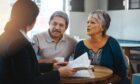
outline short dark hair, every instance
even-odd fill
[[[20,29],[19,28],[24,28],[29,25],[30,25],[35,21],[37,16],[39,13],[39,9],[35,3],[36,2],[34,2],[31,0],[17,0],[14,4],[12,8],[10,19],[10,20],[7,24],[5,28],[7,29],[8,26],[8,29],[12,29],[15,30],[13,29],[19,30]],[[15,29],[17,28],[18,28],[18,29]]]
[[[66,29],[68,27],[69,21],[68,15],[64,12],[62,11],[57,11],[53,13],[50,18],[49,23],[50,25],[51,20],[55,17],[57,16],[63,18],[64,19],[66,24]]]

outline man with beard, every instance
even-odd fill
[[[59,11],[57,11],[53,13],[50,18],[49,23],[49,27],[48,31],[43,32],[39,34],[33,36],[34,48],[36,52],[40,57],[41,55],[41,58],[39,60],[40,63],[49,62],[56,62],[55,58],[57,57],[61,57],[65,59],[66,59],[70,56],[71,56],[74,50],[74,48],[76,44],[77,43],[75,39],[65,34],[64,34],[67,28],[69,23],[69,19],[67,14],[65,12]]]

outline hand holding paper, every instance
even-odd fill
[[[90,65],[91,62],[88,57],[87,53],[84,53],[84,54],[80,56],[74,60],[69,62],[68,65],[69,66],[78,70],[80,71],[78,71],[73,75],[76,77],[94,77],[94,75],[92,71],[93,70],[88,68],[91,68]]]

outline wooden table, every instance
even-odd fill
[[[91,82],[89,83],[91,83],[99,81],[102,81],[107,79],[111,77],[113,73],[114,72],[110,69],[106,67],[97,65],[94,65],[94,71],[95,77],[93,78],[79,77],[73,77],[63,78],[60,80],[60,84],[83,84]]]

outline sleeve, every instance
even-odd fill
[[[6,64],[6,59],[4,59],[4,58],[0,53],[0,83],[3,84],[4,84],[5,81],[8,74],[6,73],[7,71],[7,66],[6,68],[7,62]]]
[[[33,43],[33,47],[36,54],[39,54],[39,41],[37,35],[34,35],[32,38]]]
[[[114,69],[116,74],[123,78],[124,77],[128,76],[127,75],[127,68],[124,58],[121,48],[119,44],[115,39],[114,41],[110,42],[111,44],[111,48],[113,53],[114,65],[115,69]],[[112,45],[112,43],[113,43],[113,44]]]
[[[75,46],[76,48],[77,41],[73,38],[71,38],[71,42],[69,44],[70,49],[69,47],[70,51],[68,55],[67,57],[66,55],[65,61],[69,61],[72,57],[73,59],[72,55],[73,57]]]
[[[59,71],[51,71],[43,75],[39,76],[35,79],[34,80],[32,83],[29,84],[58,84],[58,83],[60,79],[60,75]]]
[[[77,44],[74,51],[74,59],[75,59],[84,53],[84,48],[82,42],[84,41],[81,41],[78,43]]]
[[[40,74],[41,73],[45,73],[51,71],[53,68],[53,63],[39,63]]]
[[[11,71],[12,73],[16,82],[16,84],[48,84],[46,83],[51,84],[57,84],[54,82],[58,82],[60,79],[59,71],[51,71],[43,75],[42,76],[39,72],[39,69],[36,57],[33,56],[36,56],[31,53],[33,51],[28,47],[31,45],[23,45],[17,48],[12,52],[11,51],[13,50],[7,50],[11,52],[10,54],[11,58],[11,66],[12,64]],[[51,66],[52,68],[51,64],[49,68],[49,66],[44,66],[47,68],[51,70],[52,69]],[[9,47],[11,47],[10,49],[16,48],[13,46],[15,45]]]
[[[73,37],[72,46],[72,51],[73,49],[72,55],[74,52],[75,47],[76,49],[77,42]]]

